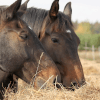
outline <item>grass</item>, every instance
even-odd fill
[[[55,88],[55,87],[50,84],[48,84],[46,88],[39,91],[34,90],[34,88],[30,85],[28,85],[21,80],[19,80],[19,89],[17,93],[15,94],[11,92],[6,92],[5,96],[8,97],[8,100],[100,100],[100,64],[95,61],[86,60],[81,58],[81,60],[83,67],[84,72],[86,80],[86,82],[87,84],[80,88],[75,90],[76,91],[71,91],[66,89],[63,87],[60,89]],[[5,100],[7,100],[6,98]]]

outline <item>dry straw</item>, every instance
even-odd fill
[[[21,82],[21,80],[19,80],[19,89],[17,93],[15,94],[12,92],[9,93],[9,92],[4,95],[8,98],[8,100],[100,100],[100,66],[99,68],[100,64],[100,63],[96,63],[95,61],[90,61],[82,59],[81,60],[86,80],[86,82],[87,84],[78,89],[74,90],[76,91],[71,91],[67,89],[65,89],[60,83],[61,89],[57,89],[56,87],[52,85],[48,82],[44,83],[48,85],[48,86],[43,89],[40,88],[38,91],[34,90],[33,86],[30,86],[26,84],[27,85],[23,85]],[[55,85],[58,84],[57,82]],[[6,98],[4,99],[7,100]]]

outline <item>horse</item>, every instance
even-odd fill
[[[47,52],[53,60],[57,66],[60,72],[61,76],[61,81],[63,85],[64,86],[68,88],[73,86],[80,87],[85,84],[85,79],[83,70],[82,65],[80,61],[80,59],[78,55],[78,47],[80,43],[80,40],[76,34],[73,28],[73,24],[71,19],[72,13],[71,2],[67,3],[65,7],[63,12],[59,11],[59,0],[54,0],[51,6],[50,10],[39,9],[37,8],[32,7],[27,9],[26,13],[22,16],[22,18],[28,25],[31,30],[35,30],[34,31],[42,44]],[[27,6],[23,4],[24,7],[28,7]]]
[[[31,30],[28,26],[21,18],[21,17],[24,13],[24,11],[20,10],[21,4],[21,0],[18,0],[16,1],[8,7],[7,7],[0,9],[0,99],[3,100],[4,96],[5,88],[8,89],[10,84],[13,79],[13,78],[9,76],[14,75],[15,75],[23,80],[27,83],[30,84],[31,82],[35,83],[33,85],[35,89],[39,89],[49,78],[49,81],[52,85],[55,81],[57,79],[60,83],[60,75],[59,71],[57,67],[51,58],[47,53],[43,47],[35,33]]]

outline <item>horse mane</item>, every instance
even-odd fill
[[[22,18],[29,26],[29,28],[30,26],[33,31],[34,29],[34,31],[38,37],[39,35],[39,33],[43,25],[44,20],[48,15],[48,10],[40,9],[32,7],[30,8],[28,8],[26,12],[22,17]],[[65,23],[64,20],[68,20],[71,25],[72,26],[73,26],[72,22],[68,16],[67,16],[63,13],[59,11],[58,16],[60,17],[57,25],[60,25],[58,26],[61,30],[63,28],[64,30],[63,24]],[[47,22],[46,23],[48,24],[48,20],[50,19],[46,20]]]
[[[22,18],[29,26],[29,27],[33,28],[31,29],[34,30],[34,31],[38,36],[40,31],[44,20],[47,15],[48,11],[47,11],[43,9],[39,9],[32,7],[30,8],[28,8],[26,12],[22,17]]]

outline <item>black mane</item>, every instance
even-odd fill
[[[22,16],[22,18],[34,31],[38,36],[40,30],[42,26],[42,24],[44,20],[47,15],[48,11],[41,9],[39,9],[31,7],[32,8],[28,8],[26,13]],[[37,28],[37,26],[38,26],[38,27]]]

